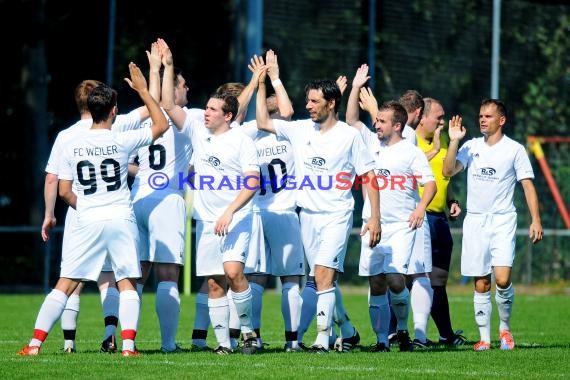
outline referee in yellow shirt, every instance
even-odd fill
[[[433,293],[433,300],[431,315],[440,335],[439,343],[445,345],[454,346],[463,345],[467,340],[462,334],[462,330],[453,331],[451,322],[448,299],[446,289],[453,247],[453,242],[445,208],[449,208],[449,219],[454,220],[459,216],[461,209],[458,201],[453,198],[449,178],[442,175],[443,160],[447,153],[448,141],[441,133],[444,126],[444,110],[442,105],[438,100],[431,98],[424,98],[425,105],[422,118],[416,129],[417,144],[420,149],[425,152],[433,171],[437,186],[437,192],[431,203],[427,206],[426,212],[430,230],[432,250],[432,262],[433,267],[430,277]],[[424,189],[420,187],[420,197]]]

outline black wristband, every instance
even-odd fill
[[[453,204],[457,204],[458,207],[460,207],[460,205],[459,201],[455,199],[450,199],[452,200],[447,201],[447,205],[449,209],[450,209]]]

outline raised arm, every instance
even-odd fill
[[[160,102],[160,65],[161,65],[159,52],[158,47],[156,43],[151,43],[151,51],[146,51],[147,56],[149,63],[149,91],[154,99]],[[137,108],[141,122],[149,118],[150,113],[147,107],[144,105]]]
[[[161,101],[164,110],[165,110],[177,129],[182,129],[187,116],[186,112],[180,106],[175,104],[174,87],[175,78],[174,77],[174,69],[172,52],[164,40],[159,38],[157,42],[159,48],[161,59],[164,69],[162,82]]]
[[[259,81],[259,76],[262,70],[265,70],[265,66],[262,57],[254,55],[250,60],[248,67],[252,73],[252,76],[249,82],[245,87],[238,97],[239,106],[237,115],[235,119],[239,124],[243,121],[250,102],[254,92],[257,88]]]
[[[359,107],[359,97],[361,89],[370,78],[368,75],[368,64],[362,64],[357,70],[355,75],[353,79],[351,91],[348,98],[346,116],[346,123],[358,129],[362,128],[364,126],[359,117],[360,110]]]
[[[151,44],[151,50],[146,52],[149,63],[149,91],[151,95],[156,101],[160,103],[161,92],[160,83],[160,68],[162,64],[161,59],[160,50],[156,41]]]
[[[443,165],[442,174],[447,177],[451,177],[459,172],[463,170],[463,166],[461,162],[456,159],[460,141],[466,134],[466,129],[462,125],[462,118],[457,115],[452,117],[449,123],[449,133],[450,141],[446,157],[444,159]]]
[[[266,58],[267,74],[270,79],[275,92],[275,93],[279,115],[283,120],[290,120],[294,112],[292,104],[287,92],[280,78],[280,75],[277,57],[273,50],[268,50],[266,54]]]
[[[342,97],[347,87],[347,77],[342,75],[336,79],[336,83],[340,90],[341,94]]]
[[[428,161],[432,160],[439,152],[441,148],[441,132],[443,128],[443,125],[439,125],[434,131],[433,140],[432,139],[433,143],[432,149],[426,152],[425,151],[426,158],[427,156]]]
[[[362,87],[360,91],[359,101],[360,108],[365,111],[368,112],[373,122],[376,120],[379,108],[378,107],[378,102],[370,88]]]
[[[267,104],[266,100],[267,96],[265,80],[266,75],[261,74],[257,89],[256,108],[256,120],[257,128],[268,132],[275,133],[275,129],[273,125],[273,120],[270,116],[268,111]]]
[[[168,129],[169,125],[158,103],[151,95],[148,89],[146,80],[139,67],[135,63],[131,62],[129,65],[130,78],[125,78],[130,87],[137,91],[140,97],[149,111],[152,122],[151,128],[152,132],[153,140],[155,140],[161,136]]]

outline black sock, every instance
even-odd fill
[[[230,338],[237,339],[239,339],[241,334],[241,330],[240,329],[236,329],[230,328],[229,331]]]
[[[194,340],[195,339],[201,339],[206,340],[207,338],[208,331],[206,330],[202,330],[194,329],[192,332],[192,336],[190,337]]]
[[[75,340],[76,338],[76,330],[74,329],[72,330],[63,330],[62,329],[63,333],[64,340]]]
[[[453,336],[454,332],[452,328],[450,317],[448,298],[445,286],[432,286],[433,292],[433,301],[431,311],[431,316],[434,322],[438,329],[440,336],[446,338]]]

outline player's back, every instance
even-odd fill
[[[99,220],[115,218],[131,218],[133,214],[130,198],[130,192],[127,185],[128,158],[131,151],[141,146],[148,145],[152,140],[152,134],[149,128],[121,133],[115,133],[105,129],[91,129],[69,141],[64,150],[60,173],[60,178],[69,180],[73,179],[74,183],[77,187],[77,202],[78,220]]]
[[[69,127],[59,132],[53,145],[46,167],[46,172],[58,175],[59,165],[63,150],[69,141],[72,140],[91,127],[92,123],[92,119],[81,119]]]

